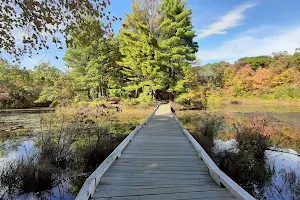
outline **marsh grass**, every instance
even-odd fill
[[[222,117],[214,116],[211,115],[201,119],[197,127],[197,129],[195,133],[193,133],[193,135],[194,137],[205,150],[211,156],[214,145],[214,141],[215,137],[219,134],[220,130],[222,129],[224,124],[224,120]]]
[[[37,192],[47,190],[52,188],[56,182],[54,177],[59,175],[61,171],[56,168],[50,163],[44,160],[40,160],[39,154],[34,153],[34,154],[25,156],[26,157],[15,160],[8,163],[1,169],[0,174],[0,182],[1,190],[4,191],[4,194],[11,195],[16,192],[20,193]],[[2,198],[5,199],[5,197]]]

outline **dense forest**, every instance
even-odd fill
[[[153,100],[168,98],[167,92],[174,94],[175,101],[181,103],[194,106],[207,106],[207,103],[217,101],[223,98],[259,98],[271,100],[275,99],[280,100],[294,99],[296,100],[300,98],[300,53],[298,49],[292,56],[286,52],[275,53],[271,56],[262,56],[242,58],[231,64],[227,62],[221,62],[194,67],[189,67],[180,78],[174,79],[172,88],[168,88],[170,83],[160,85],[157,83],[164,83],[165,76],[161,75],[155,78],[141,75],[143,70],[148,73],[147,68],[141,70],[141,74],[138,76],[129,77],[129,71],[137,73],[137,71],[121,66],[123,55],[119,52],[118,39],[104,41],[111,44],[99,45],[103,48],[107,45],[107,48],[114,48],[114,52],[108,57],[98,54],[94,55],[87,53],[88,49],[95,49],[89,46],[84,48],[85,52],[75,48],[69,49],[65,57],[66,62],[71,69],[65,72],[58,69],[48,63],[43,63],[37,66],[32,70],[26,69],[16,65],[12,65],[3,60],[0,63],[0,108],[17,108],[64,105],[75,101],[84,100],[93,100],[101,98],[113,98],[115,97],[125,99],[134,104],[139,103],[149,104]],[[77,54],[84,54],[89,56],[80,55]],[[165,96],[162,95],[165,90]]]
[[[118,35],[114,36],[111,31],[106,29],[103,22],[90,18],[73,27],[70,31],[70,36],[67,41],[68,47],[64,59],[68,70],[62,71],[47,63],[43,63],[31,70],[9,63],[5,60],[0,60],[0,108],[23,108],[27,107],[57,105],[70,103],[76,101],[106,98],[122,98],[134,104],[140,103],[149,104],[154,100],[164,100],[168,99],[191,106],[204,107],[210,102],[223,97],[251,97],[267,99],[300,99],[300,49],[296,49],[295,53],[291,55],[286,52],[273,53],[272,56],[262,56],[241,58],[234,63],[221,62],[194,67],[195,55],[198,49],[198,45],[194,40],[195,34],[191,20],[191,10],[186,8],[186,2],[169,3],[169,1],[162,1],[162,4],[147,4],[147,1],[134,1],[132,6],[133,12],[126,16]]]

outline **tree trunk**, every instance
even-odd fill
[[[88,92],[88,97],[91,101],[92,99],[90,89],[89,87]]]
[[[102,97],[101,96],[101,85],[98,89],[98,98]]]

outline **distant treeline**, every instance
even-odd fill
[[[296,51],[293,55],[283,52],[275,53],[271,56],[262,56],[241,58],[233,64],[226,62],[220,62],[197,67],[190,68],[184,77],[184,86],[187,92],[175,96],[175,101],[181,103],[196,106],[205,106],[208,98],[213,97],[248,97],[255,98],[284,100],[289,99],[300,99],[300,52]],[[76,85],[80,76],[75,76],[73,71],[64,72],[47,63],[43,63],[37,66],[33,70],[23,69],[16,65],[11,65],[6,61],[0,61],[0,108],[21,108],[39,106],[45,106],[63,104],[81,100],[96,99],[102,96],[107,97],[129,98],[128,93],[125,89],[115,89],[104,87],[101,91],[101,87],[96,95],[89,91],[85,88],[81,88]],[[141,93],[138,97],[129,97],[133,103],[138,103],[137,99],[141,96]],[[116,78],[122,87],[122,76]]]
[[[197,73],[196,81],[207,90],[216,92],[217,90],[220,95],[227,97],[257,97],[265,99],[300,99],[300,49],[296,49],[295,53],[291,55],[286,52],[273,53],[272,56],[265,56],[247,57],[239,59],[233,64],[226,62],[220,62],[197,67],[193,69]]]

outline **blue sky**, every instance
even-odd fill
[[[187,0],[188,6],[193,12],[193,23],[197,36],[195,40],[199,43],[199,49],[197,56],[199,63],[204,64],[209,62],[226,61],[233,62],[240,57],[262,55],[269,55],[275,52],[287,50],[290,54],[294,52],[295,48],[300,47],[300,0],[258,0],[254,1],[232,0]],[[21,65],[30,68],[42,62],[49,62],[59,68],[65,70],[66,66],[62,60],[65,50],[58,51],[54,48],[47,52],[41,51],[38,55],[34,55],[32,59],[24,57]],[[112,12],[112,15],[125,18],[125,13],[131,13],[131,0],[111,0],[111,5],[108,9]],[[121,23],[115,23],[114,28],[115,32],[118,32]],[[59,57],[59,60],[54,59],[55,55]]]

